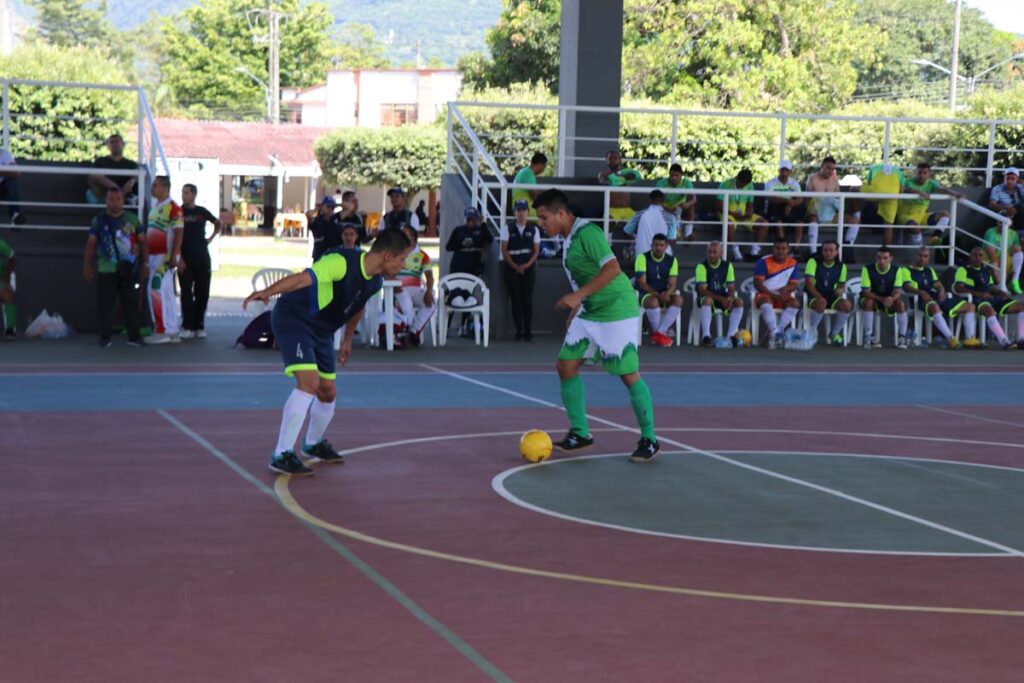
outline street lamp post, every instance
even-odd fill
[[[236,72],[246,74],[255,82],[263,88],[265,94],[267,118],[268,121],[273,121],[273,111],[270,86],[265,82],[259,78],[243,65],[239,65],[233,70]]]
[[[911,60],[911,63],[920,66],[925,66],[933,68],[949,75],[952,84],[950,92],[950,100],[951,113],[955,110],[956,103],[955,88],[956,79],[962,81],[966,84],[966,95],[972,95],[980,78],[987,74],[1000,68],[1012,62],[1024,59],[1024,53],[1016,53],[1011,57],[976,74],[966,77],[955,73],[951,70],[945,67],[928,60],[922,59]]]

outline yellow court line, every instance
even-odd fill
[[[275,481],[274,488],[283,506],[296,517],[321,528],[358,541],[411,554],[511,573],[596,585],[725,600],[819,607],[885,611],[1006,617],[1024,617],[1024,611],[991,609],[848,602],[843,601],[821,600],[726,592],[627,581],[536,569],[436,551],[386,540],[333,524],[317,517],[305,510],[290,493],[288,475],[279,475]]]

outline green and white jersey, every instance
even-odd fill
[[[530,166],[526,166],[517,172],[513,180],[513,184],[537,184],[537,178]],[[513,191],[513,201],[520,200],[524,200],[530,205],[532,201],[529,190],[521,189],[517,189]]]
[[[679,194],[673,194],[665,193],[664,207],[669,211],[673,211],[679,206],[686,202],[693,195]],[[658,180],[656,184],[656,188],[683,189],[693,189],[693,182],[684,176],[681,180],[679,185],[671,185],[671,178],[663,178]]]
[[[583,219],[577,218],[569,235],[565,239],[563,249],[563,265],[573,290],[577,291],[598,275],[604,265],[615,258],[602,229],[598,226]],[[636,293],[625,275],[620,273],[605,287],[584,300],[579,317],[585,320],[600,322],[612,322],[640,316]]]
[[[0,239],[0,280],[3,280],[7,270],[7,265],[10,259],[15,255],[13,250],[4,240]]]

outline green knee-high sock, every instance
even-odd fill
[[[569,379],[561,379],[561,395],[563,403],[568,415],[572,430],[581,436],[589,437],[590,435],[586,414],[585,399],[585,388],[582,378],[578,375]]]
[[[16,328],[17,318],[17,307],[15,303],[3,304],[3,312],[5,320],[5,325],[6,329],[12,329]]]
[[[650,390],[643,379],[641,379],[629,387],[630,401],[643,437],[656,442],[654,424],[654,412]]]

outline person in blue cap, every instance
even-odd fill
[[[452,253],[448,273],[468,273],[479,277],[483,276],[484,269],[483,262],[484,252],[493,242],[493,236],[487,226],[482,223],[481,215],[477,209],[471,206],[464,210],[464,223],[453,229],[446,244],[445,250]],[[470,336],[469,315],[463,314],[461,336]],[[465,298],[469,293],[461,295]],[[450,321],[442,321],[443,325]]]
[[[514,219],[501,228],[500,239],[504,281],[510,298],[511,310],[516,331],[515,340],[520,341],[532,341],[532,303],[535,280],[536,262],[539,256],[541,239],[539,226],[529,223],[529,203],[525,200],[519,199],[514,202]]]
[[[314,262],[319,260],[324,253],[331,249],[342,246],[341,224],[337,219],[335,213],[336,201],[332,196],[328,195],[323,198],[318,206],[316,215],[309,225],[309,230],[313,237],[313,247],[312,258]]]

